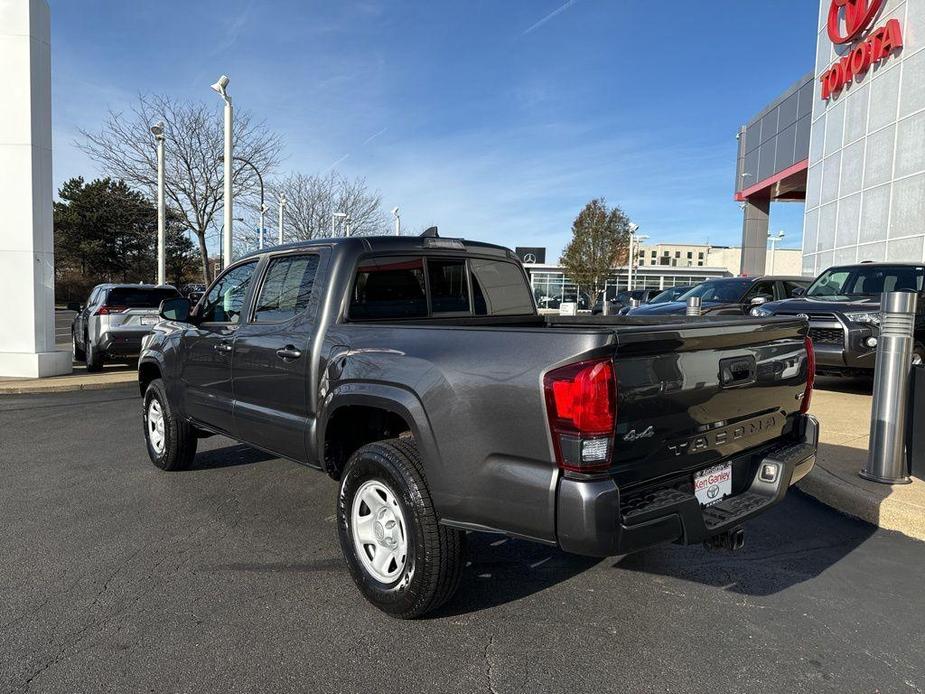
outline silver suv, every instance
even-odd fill
[[[72,304],[68,307],[77,312],[72,324],[72,341],[74,360],[86,362],[87,371],[101,371],[106,359],[125,359],[138,356],[143,338],[159,320],[159,307],[162,300],[180,297],[179,292],[173,286],[134,284],[102,284],[94,287],[85,305]]]

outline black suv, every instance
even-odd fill
[[[875,364],[876,341],[879,335],[881,294],[885,292],[902,291],[922,293],[925,267],[914,263],[863,263],[829,268],[818,277],[807,290],[796,298],[767,304],[751,309],[752,316],[793,315],[805,314],[810,322],[809,334],[814,343],[818,372],[833,375],[872,375]],[[920,295],[915,325],[914,363],[922,363],[925,358],[925,307]]]
[[[673,301],[655,304],[647,304],[631,310],[627,313],[632,316],[655,315],[685,315],[687,308],[687,300],[691,297],[701,297],[703,314],[718,315],[747,315],[752,308],[791,296],[796,291],[804,290],[811,283],[808,279],[800,277],[749,277],[711,279],[700,283]]]

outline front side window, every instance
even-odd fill
[[[473,297],[476,315],[516,315],[533,314],[535,310],[527,284],[519,267],[509,262],[474,258],[469,261],[472,272]]]
[[[419,258],[405,257],[396,257],[364,260],[359,266],[352,291],[349,314],[352,319],[367,320],[406,318],[419,318],[427,316],[423,260]]]
[[[309,305],[320,258],[314,254],[273,258],[271,262],[257,300],[254,315],[254,322],[279,322],[288,320],[303,312]]]
[[[198,314],[201,322],[208,323],[238,323],[240,319],[240,314],[257,262],[253,261],[236,267],[219,278],[206,297],[202,300],[201,309]]]

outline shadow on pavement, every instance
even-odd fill
[[[442,618],[473,613],[518,600],[547,589],[587,570],[605,560],[568,554],[549,546],[482,533],[468,533],[467,538],[467,563],[459,590],[449,603],[426,618]]]
[[[620,558],[613,566],[620,569],[682,579],[721,588],[740,595],[757,596],[771,595],[818,576],[855,550],[876,532],[876,527],[844,516],[819,504],[801,493],[792,490],[781,505],[746,523],[746,547],[738,552],[708,551],[699,546],[678,546],[654,549]]]
[[[216,469],[254,464],[278,458],[278,456],[241,444],[237,444],[198,452],[189,471]]]

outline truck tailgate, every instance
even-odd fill
[[[618,381],[618,402],[616,436],[613,461],[618,485],[623,489],[687,471],[700,471],[723,459],[787,434],[800,410],[807,380],[806,323],[799,319],[736,320],[703,318],[660,325],[627,325],[617,328],[618,343],[614,362]]]

